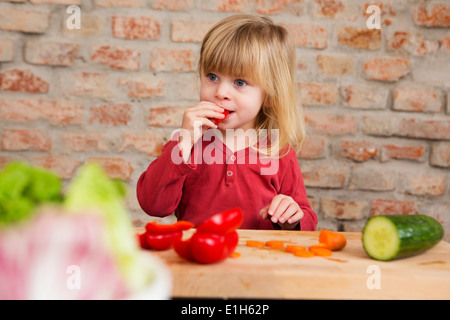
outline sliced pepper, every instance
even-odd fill
[[[238,243],[239,238],[236,229],[241,225],[243,218],[242,210],[239,207],[216,214],[199,225],[195,233],[189,239],[184,241],[180,239],[175,240],[174,245],[174,250],[183,258],[195,262],[205,264],[215,263],[224,260],[232,254]]]
[[[197,226],[197,231],[202,232],[210,233],[225,234],[231,231],[237,229],[241,225],[243,218],[243,214],[241,208],[237,207],[214,215]]]
[[[229,110],[224,109],[224,111],[225,112],[221,113],[225,115],[225,117],[221,119],[214,119],[214,120],[216,124],[217,125],[223,121],[230,112]]]
[[[143,234],[139,235],[139,241],[141,248],[145,249],[166,250],[172,247],[176,240],[181,240],[182,236],[182,231],[192,228],[195,225],[186,221],[179,221],[173,224],[159,224],[154,221],[147,223],[145,228],[146,230]]]

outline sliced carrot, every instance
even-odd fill
[[[317,256],[330,256],[332,255],[332,251],[330,249],[318,247],[311,247],[310,250],[310,252]]]
[[[340,233],[327,230],[321,230],[319,234],[319,242],[324,244],[327,248],[333,251],[335,251],[343,249],[346,245],[346,238]]]
[[[306,248],[304,246],[296,245],[287,245],[285,249],[286,252],[294,253],[295,251],[300,250],[306,251]]]
[[[238,252],[235,251],[231,253],[229,257],[232,258],[238,258],[242,255]]]
[[[308,251],[304,250],[297,250],[293,252],[294,255],[298,257],[313,257],[315,256],[313,252]]]
[[[251,240],[247,240],[246,242],[246,246],[251,247],[257,247],[261,248],[265,247],[265,243],[260,241]]]
[[[311,248],[325,248],[329,249],[328,248],[325,244],[321,243],[317,243],[317,244],[312,245],[308,247],[308,250],[311,250]]]
[[[269,247],[277,249],[285,247],[284,246],[284,241],[272,240],[270,241],[266,241],[265,245]]]

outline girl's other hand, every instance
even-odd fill
[[[293,229],[299,222],[304,216],[303,212],[297,202],[296,202],[289,196],[279,194],[272,199],[271,204],[261,209],[259,213],[262,219],[270,218],[271,222],[279,224],[282,229]]]

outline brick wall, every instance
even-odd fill
[[[208,28],[224,17],[241,12],[269,15],[275,21],[286,25],[295,38],[298,57],[298,87],[305,110],[308,135],[299,158],[311,204],[319,216],[319,227],[359,232],[369,216],[382,213],[429,214],[444,224],[448,241],[450,230],[450,141],[450,2],[443,0],[381,0],[377,1],[345,0],[114,0],[0,0],[0,167],[12,160],[23,160],[55,170],[63,179],[70,179],[81,164],[93,157],[102,162],[110,176],[123,179],[130,185],[128,205],[135,225],[141,225],[151,219],[141,211],[135,197],[135,187],[139,175],[158,154],[174,129],[179,127],[184,108],[198,102],[198,88],[195,73],[201,39]],[[368,29],[366,22],[370,15],[364,12],[371,3],[381,8],[381,29]],[[65,11],[70,4],[81,8],[81,28],[72,30],[65,24],[73,16]]]

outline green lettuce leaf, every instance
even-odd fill
[[[61,202],[62,198],[62,186],[60,178],[52,172],[43,168],[35,167],[23,162],[9,162],[0,173],[0,225],[7,225],[22,221],[30,217],[34,212],[36,207],[45,203],[50,203]]]

